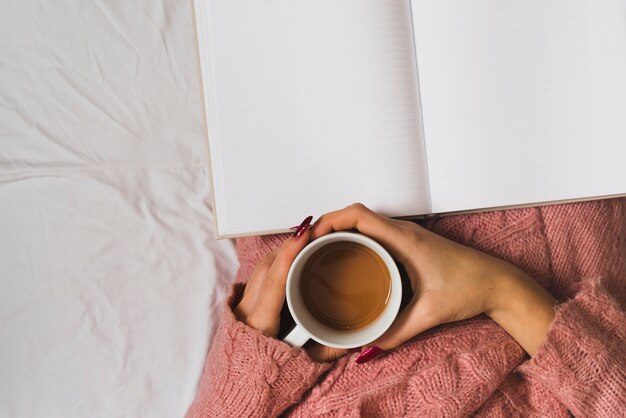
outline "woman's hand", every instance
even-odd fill
[[[313,217],[309,216],[304,220],[291,237],[284,242],[282,246],[262,258],[257,264],[254,271],[246,284],[242,298],[238,305],[234,309],[234,313],[237,319],[251,327],[257,329],[267,336],[276,337],[280,328],[280,315],[285,299],[286,280],[290,267],[297,255],[309,241],[310,233],[309,225]],[[317,344],[312,344],[306,350],[310,357],[317,361],[324,361],[337,358],[346,353],[346,350],[335,349]]]
[[[512,265],[474,249],[458,244],[435,234],[411,222],[391,219],[378,214],[357,203],[344,209],[323,215],[312,228],[311,237],[314,239],[333,231],[354,229],[373,238],[383,245],[395,259],[403,264],[410,278],[414,296],[406,308],[401,312],[387,332],[363,351],[357,362],[361,363],[369,360],[384,350],[395,347],[424,331],[440,324],[462,320],[485,313],[501,325],[532,356],[544,339],[553,317],[554,299],[530,277]]]
[[[246,284],[242,298],[238,305],[234,309],[234,313],[237,319],[251,327],[257,329],[267,336],[276,337],[280,327],[280,314],[285,298],[286,279],[291,265],[298,254],[308,242],[310,235],[310,223],[313,217],[309,216],[303,221],[290,238],[285,241],[282,246],[264,256],[257,264],[251,276]]]

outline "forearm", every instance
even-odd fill
[[[515,339],[530,356],[534,355],[537,350],[545,340],[550,325],[554,319],[554,309],[556,302],[554,298],[531,278],[515,268],[511,273],[498,279],[499,292],[496,297],[497,299],[492,308],[486,313]]]
[[[521,365],[518,370],[529,378],[539,382],[556,396],[576,416],[623,416],[626,399],[626,371],[623,366],[626,362],[626,316],[620,305],[597,279],[583,280],[581,288],[574,298],[557,306],[554,320],[550,326],[544,343],[530,360]]]
[[[223,312],[223,318],[206,361],[196,398],[187,412],[187,417],[230,416],[277,416],[301,397],[331,365],[313,362],[302,349],[289,347],[285,343],[264,335],[259,331],[244,324],[236,319],[231,309],[234,297],[231,293]],[[235,286],[235,293],[241,293],[242,286]]]

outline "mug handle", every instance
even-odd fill
[[[300,347],[304,345],[308,341],[310,337],[306,331],[300,326],[296,325],[291,331],[288,335],[283,338],[284,342],[294,347]]]

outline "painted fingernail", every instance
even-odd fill
[[[290,230],[295,230],[299,228],[299,224],[298,226],[293,226],[288,229]],[[308,228],[310,230],[311,230],[313,225],[309,225]]]
[[[303,221],[298,227],[295,231],[292,238],[296,239],[303,235],[310,223],[312,219],[312,216],[307,216]]]
[[[355,360],[357,364],[362,364],[367,362],[371,360],[375,357],[382,353],[384,350],[376,346],[372,346],[359,355]]]

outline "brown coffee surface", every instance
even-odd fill
[[[377,319],[384,310],[389,300],[391,289],[391,279],[385,263],[374,251],[360,244],[347,241],[342,241],[329,244],[316,251],[307,261],[303,269],[300,290],[304,301],[308,309],[317,320],[330,327],[342,330],[354,330],[364,327]]]

